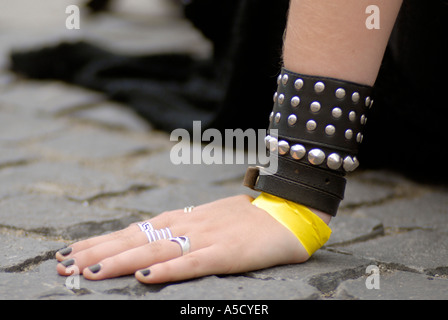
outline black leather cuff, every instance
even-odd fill
[[[372,87],[337,79],[297,74],[283,68],[278,78],[278,88],[274,96],[274,106],[270,118],[269,133],[265,140],[267,148],[278,163],[277,172],[269,172],[263,168],[249,168],[244,184],[253,189],[266,192],[325,212],[334,216],[344,195],[345,187],[345,173],[355,170],[360,165],[356,156],[362,140],[368,112],[372,105]]]

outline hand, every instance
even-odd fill
[[[196,207],[190,212],[186,213],[182,210],[176,210],[163,213],[148,221],[157,229],[170,228],[173,236],[188,236],[191,243],[190,252],[182,256],[180,244],[167,240],[159,240],[150,243],[145,233],[135,223],[122,230],[106,235],[96,237],[78,242],[70,246],[73,251],[64,257],[59,251],[56,255],[58,261],[67,261],[67,269],[61,262],[56,266],[59,274],[68,276],[73,274],[73,267],[77,267],[85,278],[92,280],[106,279],[135,273],[136,278],[143,283],[160,283],[190,279],[213,274],[228,274],[245,272],[283,264],[298,263],[306,261],[309,257],[306,251],[294,235],[266,212],[251,204],[252,197],[241,195],[220,200]],[[94,272],[87,267],[99,264]]]

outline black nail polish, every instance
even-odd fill
[[[150,270],[148,269],[143,269],[145,270],[140,270],[140,272],[142,275],[146,277],[147,276],[150,274]]]
[[[67,259],[69,260],[65,260],[60,263],[66,267],[68,267],[74,264],[75,262],[75,260],[73,259]]]
[[[93,265],[87,268],[89,268],[89,269],[92,273],[96,273],[100,271],[101,270],[101,266],[100,264],[96,264],[94,265]]]
[[[67,248],[62,249],[58,252],[63,256],[66,256],[70,254],[72,252],[72,248],[71,247],[67,247]]]

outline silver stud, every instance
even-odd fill
[[[297,144],[290,147],[290,154],[294,159],[298,160],[302,159],[305,155],[306,154],[306,150],[304,146],[299,144]]]
[[[354,103],[358,103],[360,98],[360,94],[358,92],[354,92],[352,95],[352,100]]]
[[[357,135],[356,140],[358,143],[362,143],[363,137],[362,133],[360,131]]]
[[[328,168],[335,170],[339,169],[341,166],[343,161],[341,157],[337,154],[335,153],[333,153],[329,155],[327,159],[327,164]]]
[[[272,122],[274,116],[274,112],[272,110],[271,114],[270,112],[269,121]]]
[[[357,158],[356,157],[352,158],[348,156],[344,159],[343,163],[343,167],[345,171],[350,172],[354,171],[359,166],[359,162]]]
[[[296,123],[297,119],[297,116],[293,114],[291,114],[288,118],[288,123],[291,127],[292,126]]]
[[[319,165],[323,163],[325,160],[325,154],[322,150],[318,149],[313,149],[309,151],[308,156],[308,160],[311,164],[315,165]]]
[[[353,131],[350,129],[349,129],[345,131],[345,138],[349,140],[352,139],[353,135]]]
[[[350,172],[356,169],[356,165],[354,160],[349,156],[347,156],[343,161],[343,167],[346,172]]]
[[[315,101],[310,104],[310,110],[315,113],[319,112],[321,108],[321,104],[319,102]]]
[[[278,97],[278,102],[280,105],[283,104],[284,100],[284,95],[282,94],[281,93]]]
[[[282,75],[280,74],[277,79],[277,84],[279,85],[281,81],[282,77]]]
[[[340,99],[344,98],[346,93],[344,89],[342,88],[338,88],[335,92],[336,97]]]
[[[274,104],[277,100],[278,94],[279,93],[275,92],[273,98],[273,99]]]
[[[371,103],[371,99],[368,95],[368,97],[366,97],[365,102],[365,106],[368,107],[369,107]]]
[[[316,82],[314,86],[314,89],[316,93],[320,93],[324,91],[325,87],[324,83],[319,81],[320,82]]]
[[[297,79],[294,84],[295,89],[300,90],[303,86],[304,83],[302,79]]]
[[[288,153],[290,148],[289,143],[286,141],[282,140],[278,142],[278,151],[280,155],[284,155]]]
[[[317,123],[313,120],[309,120],[306,124],[306,126],[307,130],[312,131],[314,131],[317,127]]]
[[[287,74],[285,74],[284,76],[283,74],[282,80],[282,84],[285,85],[287,84],[289,78]]]
[[[356,170],[358,167],[360,163],[359,162],[357,158],[355,157],[353,158],[354,164],[354,168],[351,170]]]
[[[363,114],[362,116],[361,114],[360,123],[364,125],[365,125],[367,120],[366,116]]]
[[[325,128],[325,133],[330,136],[334,135],[336,131],[336,128],[332,125],[327,125]]]
[[[267,135],[264,139],[265,144],[267,149],[269,149],[269,144],[271,138],[273,138],[269,135]]]
[[[371,99],[369,108],[373,108],[372,107],[374,101],[375,100]]]
[[[281,114],[280,113],[276,113],[275,116],[275,122],[278,123],[279,123],[281,116]]]
[[[292,107],[297,107],[300,103],[300,98],[298,96],[294,96],[291,100],[291,103]]]
[[[342,110],[340,108],[336,107],[332,110],[332,116],[337,119],[339,119],[342,115]]]
[[[355,111],[351,111],[349,114],[349,120],[353,122],[356,120],[356,113]]]
[[[269,148],[270,152],[275,153],[277,152],[278,148],[278,140],[276,138],[272,137],[271,137],[269,141]]]

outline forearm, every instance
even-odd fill
[[[397,15],[403,0],[291,0],[287,29],[285,37],[283,57],[285,67],[292,71],[305,74],[337,78],[372,86],[376,79],[386,46]],[[380,29],[367,29],[366,20],[369,16],[365,9],[370,5],[376,5],[379,9]]]

